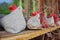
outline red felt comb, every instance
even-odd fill
[[[9,8],[11,12],[15,10],[17,8],[16,4],[12,4],[14,5],[10,5]]]
[[[32,16],[36,16],[37,12],[33,11],[35,12],[32,12]]]

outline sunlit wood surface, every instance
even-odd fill
[[[58,27],[50,27],[46,29],[36,30],[27,30],[17,34],[10,34],[3,31],[4,32],[0,32],[0,40],[28,40],[33,38],[44,34],[50,32],[54,31],[60,28],[60,26],[56,26]]]

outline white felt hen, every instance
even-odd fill
[[[27,23],[27,27],[30,29],[40,29],[41,27],[39,16],[39,14],[37,14],[37,15],[30,18]]]
[[[20,32],[25,29],[26,25],[26,24],[22,11],[22,7],[20,5],[18,8],[9,14],[2,18],[1,22],[6,31],[12,33],[16,33]]]

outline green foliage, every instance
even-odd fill
[[[38,0],[35,0],[36,3],[35,4],[36,10],[35,11],[39,10],[38,9]]]
[[[17,5],[18,7],[19,5],[20,0],[13,0],[13,3]]]
[[[19,6],[19,1],[21,0],[13,0],[13,3],[9,3],[11,4],[5,2],[1,4],[0,5],[0,14],[9,14],[10,13],[9,6],[15,4],[18,6]]]
[[[9,8],[8,9],[9,4],[5,2],[1,4],[0,5],[0,14],[3,14],[1,13],[6,14],[10,13]]]
[[[33,1],[31,0],[30,3],[30,15],[32,15],[33,9]]]
[[[31,0],[30,3],[30,15],[32,15],[33,9],[33,0]],[[39,1],[35,0],[35,11],[37,11],[38,7],[38,2]]]
[[[9,3],[0,4],[0,15],[1,13],[5,14],[9,14],[10,12],[9,7],[8,9],[9,5],[11,5],[16,4],[17,6],[17,8],[20,4],[20,0],[13,0],[13,3],[7,4]],[[30,0],[30,8],[29,12],[30,10],[30,16],[33,11],[33,2],[34,1]],[[35,0],[36,2],[35,6],[36,10],[34,11],[37,11],[38,7],[38,2],[39,1]],[[25,5],[24,0],[22,0],[22,6],[24,10],[25,6],[23,5]]]
[[[24,10],[24,0],[22,0],[22,6]]]

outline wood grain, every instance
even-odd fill
[[[56,26],[58,27],[50,27],[45,29],[39,30],[27,30],[17,34],[11,34],[4,32],[1,33],[3,34],[0,33],[1,38],[0,39],[3,40],[28,40],[33,38],[44,34],[50,32],[52,32],[60,28],[60,26]]]

